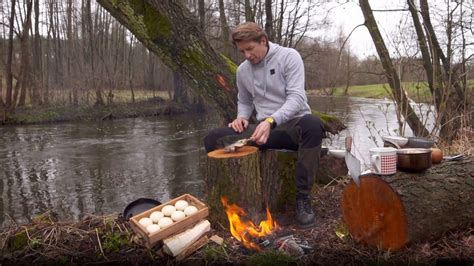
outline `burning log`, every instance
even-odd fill
[[[361,184],[358,188],[352,180],[344,189],[341,202],[343,218],[353,238],[365,244],[391,250],[398,250],[408,243],[424,240],[441,235],[445,232],[474,221],[474,164],[474,160],[471,155],[462,161],[445,162],[435,166],[422,173],[408,173],[400,172],[391,176],[364,175],[360,177]]]

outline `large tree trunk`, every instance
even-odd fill
[[[390,87],[395,100],[398,112],[399,115],[404,117],[410,127],[416,136],[427,136],[429,133],[409,103],[407,97],[403,91],[399,77],[399,76],[392,62],[387,48],[378,28],[377,24],[373,15],[372,9],[367,0],[358,0],[365,19],[365,24],[372,38],[386,75]]]
[[[391,176],[364,175],[360,177],[361,183],[360,188],[352,181],[344,188],[341,205],[344,220],[352,236],[357,240],[365,244],[386,249],[395,250],[399,249],[409,242],[414,242],[429,239],[433,237],[440,236],[445,232],[474,221],[474,169],[474,158],[470,156],[461,161],[445,162],[435,166],[422,173],[408,173],[400,172]]]
[[[235,117],[236,109],[236,90],[234,86],[235,76],[235,65],[217,54],[206,40],[202,31],[188,10],[177,1],[121,1],[99,0],[98,2],[105,8],[125,26],[151,51],[159,56],[163,62],[173,69],[182,72],[182,76],[187,78],[190,84],[195,84],[197,94],[202,96],[212,104],[223,115],[226,120],[230,120]]]

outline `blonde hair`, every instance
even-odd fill
[[[268,37],[265,31],[259,26],[254,22],[246,22],[239,25],[233,30],[231,35],[233,44],[236,45],[236,43],[243,41],[251,41],[260,42],[261,38],[265,37],[268,43]]]

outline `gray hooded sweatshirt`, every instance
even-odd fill
[[[300,55],[295,49],[283,47],[273,43],[269,42],[269,50],[265,57],[260,63],[253,65],[247,60],[240,64],[237,71],[238,101],[238,116],[248,120],[255,108],[257,115],[257,119],[260,121],[268,117],[273,117],[277,125],[281,125],[291,119],[311,113],[307,100],[304,88],[305,81],[303,60]]]

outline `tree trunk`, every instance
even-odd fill
[[[400,172],[391,176],[378,176],[369,174],[361,177],[361,184],[358,188],[352,180],[344,189],[341,204],[343,218],[352,236],[357,240],[365,244],[376,247],[380,247],[394,251],[399,249],[409,242],[414,242],[441,236],[445,232],[472,222],[474,217],[474,158],[470,156],[461,161],[444,162],[429,169],[422,173],[410,173]]]
[[[412,108],[409,103],[407,97],[403,91],[399,77],[399,76],[392,62],[384,41],[381,35],[369,4],[367,0],[358,0],[365,19],[365,24],[372,38],[383,67],[385,72],[385,74],[394,97],[399,115],[404,117],[410,127],[416,136],[427,136],[429,133]]]
[[[29,43],[29,33],[31,26],[31,16],[33,4],[32,0],[27,2],[25,19],[20,37],[20,46],[21,48],[20,53],[21,53],[20,80],[16,82],[19,82],[21,83],[20,90],[20,94],[18,104],[18,106],[25,106],[26,102],[26,94],[27,88],[31,86],[32,77],[31,72],[31,59]]]
[[[9,29],[7,55],[7,61],[5,66],[6,78],[6,91],[5,108],[6,116],[8,116],[12,110],[12,103],[13,81],[12,68],[13,50],[13,46],[15,13],[15,9],[16,1],[12,0],[11,5],[11,9],[9,23]]]
[[[223,0],[219,0],[219,15],[220,23],[222,34],[223,49],[222,50],[224,55],[229,56],[230,56],[230,49],[231,49],[229,41],[230,35],[229,31],[230,32],[225,12],[224,2]]]
[[[32,103],[33,106],[37,106],[42,104],[42,100],[39,91],[43,84],[43,76],[42,57],[43,59],[41,46],[42,39],[39,32],[40,16],[40,5],[39,0],[35,0],[34,3],[35,24],[35,29],[33,47],[33,58],[32,62],[33,66],[32,75],[33,75],[31,87]]]
[[[211,223],[217,222],[223,225],[227,223],[223,205],[221,203],[221,197],[226,195],[230,202],[235,203],[242,207],[248,211],[247,217],[257,224],[263,217],[264,211],[264,199],[262,196],[262,178],[260,172],[260,152],[255,152],[255,149],[244,150],[252,147],[243,147],[241,152],[248,154],[242,157],[216,158],[208,157],[206,175],[206,189],[207,203],[210,210],[210,217]]]
[[[230,201],[246,209],[249,217],[255,224],[266,217],[265,207],[269,207],[271,211],[283,212],[294,207],[296,192],[295,180],[296,170],[297,152],[276,150],[254,152],[244,157],[216,158],[208,157],[206,174],[207,202],[211,209],[211,221],[223,223],[227,220],[220,200],[222,196],[226,196]],[[339,177],[347,175],[347,168],[343,159],[337,159],[330,156],[323,156],[320,161],[320,168],[314,181],[321,184],[326,184]],[[224,153],[226,157],[232,156],[232,153]]]
[[[272,3],[274,1],[269,0],[265,0],[265,12],[266,16],[265,27],[265,32],[266,32],[268,37],[271,42],[274,42],[274,37],[273,22]]]

